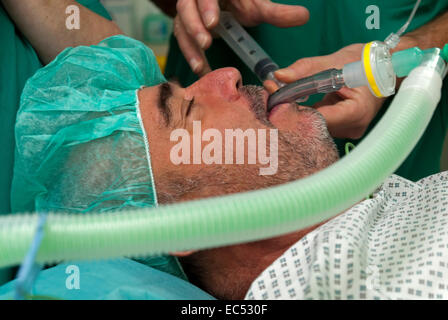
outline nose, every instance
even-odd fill
[[[195,96],[202,95],[216,95],[225,100],[231,102],[238,99],[240,96],[239,89],[242,85],[242,78],[240,73],[237,69],[233,68],[222,68],[209,73],[196,82],[194,84],[187,88],[187,92],[189,92],[189,95]]]

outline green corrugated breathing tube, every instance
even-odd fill
[[[444,64],[440,72],[440,62],[434,62],[436,56],[414,69],[402,84],[400,90],[383,118],[355,150],[333,165],[309,177],[290,183],[262,190],[147,209],[106,214],[71,215],[50,213],[47,218],[44,236],[36,261],[49,263],[65,260],[147,255],[194,249],[201,249],[263,239],[292,232],[328,219],[350,207],[377,188],[385,178],[395,171],[414,147],[426,128],[440,99]],[[32,241],[38,219],[38,214],[21,214],[0,217],[0,267],[19,264],[26,253]]]

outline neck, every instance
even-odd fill
[[[201,274],[198,275],[198,285],[216,297],[222,299],[243,299],[252,282],[270,265],[278,258],[289,248],[304,236],[327,221],[318,224],[294,233],[270,239],[237,245],[207,250],[196,253],[194,259],[196,264],[200,263]],[[190,265],[193,268],[199,266]]]

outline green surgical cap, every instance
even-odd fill
[[[129,208],[157,206],[156,192],[151,168],[149,148],[139,109],[137,92],[143,86],[154,86],[166,81],[160,71],[152,51],[142,43],[124,36],[113,36],[94,46],[69,48],[64,51],[51,63],[37,72],[27,83],[22,94],[21,103],[16,122],[16,154],[11,198],[13,210],[17,212],[34,211],[49,211],[81,213],[93,211],[102,212]]]

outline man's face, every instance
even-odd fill
[[[220,195],[263,188],[302,178],[323,168],[338,160],[338,155],[333,141],[329,135],[323,117],[312,108],[299,107],[294,104],[278,105],[268,115],[266,106],[268,95],[262,88],[253,86],[243,87],[240,73],[235,69],[228,68],[215,71],[203,77],[188,88],[182,88],[176,84],[164,84],[139,91],[140,107],[144,124],[149,140],[151,159],[158,198],[160,203],[168,203]],[[303,230],[296,233],[261,241],[200,251],[181,259],[183,267],[192,282],[216,297],[230,299],[241,299],[253,280],[269,265],[290,246],[301,238],[308,230]],[[259,175],[260,164],[182,164],[175,165],[170,157],[170,151],[178,141],[170,141],[170,134],[177,129],[185,129],[188,136],[193,136],[194,128],[194,121],[200,121],[202,133],[208,129],[215,129],[223,134],[227,129],[255,129],[278,130],[278,171],[272,175]],[[246,155],[252,151],[245,147]],[[268,141],[265,146],[272,146]]]
[[[278,105],[268,115],[266,106],[268,94],[262,87],[242,86],[241,74],[234,68],[224,68],[210,73],[187,88],[182,88],[176,83],[167,83],[141,90],[139,94],[141,112],[148,137],[156,187],[161,203],[187,200],[261,188],[301,178],[325,167],[337,160],[337,153],[333,142],[328,133],[323,117],[315,109],[290,104]],[[268,155],[270,151],[269,131],[278,129],[278,172],[271,176],[260,176],[259,172],[260,164],[248,164],[248,153],[255,152],[245,145],[245,164],[174,164],[171,158],[171,149],[179,142],[170,140],[170,136],[175,129],[184,129],[192,138],[193,134],[193,122],[200,122],[201,132],[211,129],[221,131],[223,138],[227,129],[255,130],[266,129]],[[185,178],[189,178],[190,185],[185,185]],[[227,152],[223,141],[223,155]]]

